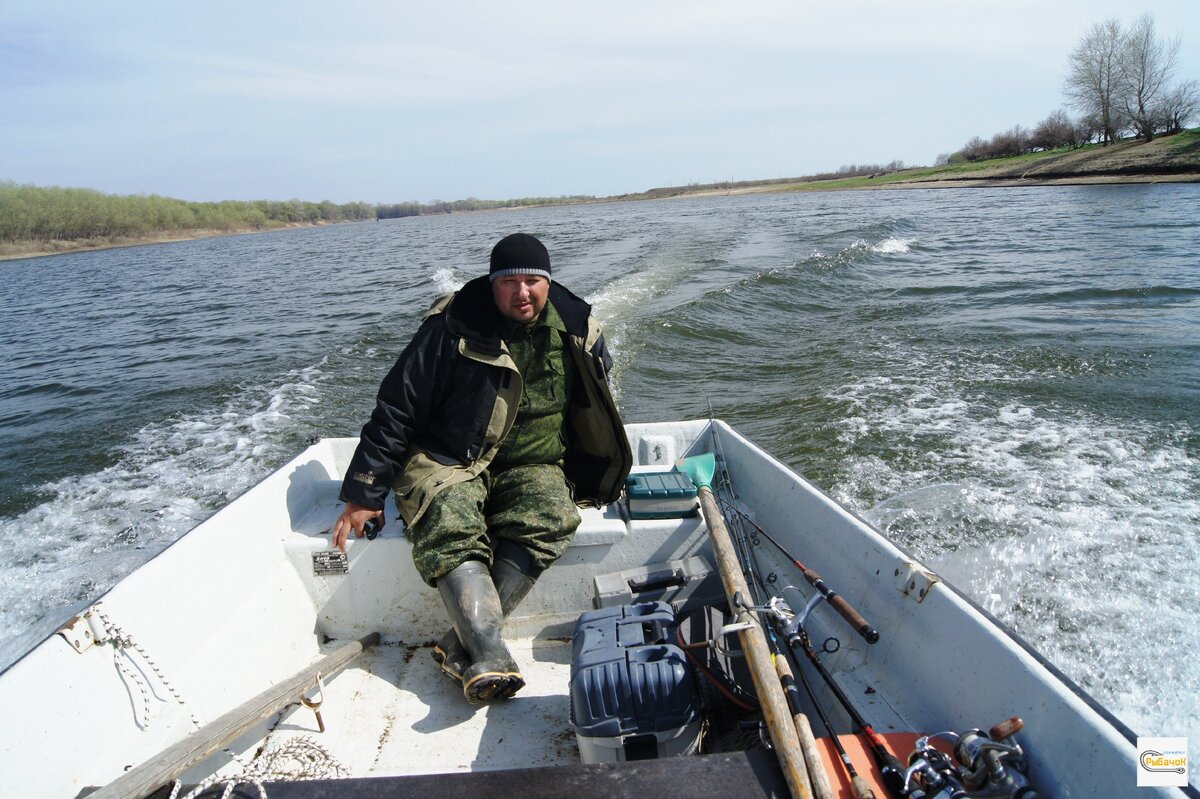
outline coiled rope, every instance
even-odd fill
[[[264,783],[268,781],[286,781],[342,778],[350,775],[349,769],[332,755],[319,743],[309,736],[270,739],[255,758],[237,774],[228,776],[213,775],[200,783],[183,798],[196,799],[206,790],[223,782],[226,787],[220,799],[229,799],[237,785],[253,785],[263,799],[267,799],[267,793]],[[183,785],[177,780],[169,799],[176,799]]]

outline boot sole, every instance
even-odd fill
[[[471,704],[481,704],[497,699],[508,699],[515,695],[525,684],[523,677],[519,672],[484,672],[473,677],[463,684],[464,695]]]
[[[471,678],[472,685],[485,676],[498,684],[479,687],[475,692],[482,702],[497,698],[510,698],[526,685],[520,672],[487,672]],[[442,673],[459,684],[463,684],[464,674],[471,664],[461,651],[456,652],[460,657],[455,657],[438,643],[433,646],[433,657]],[[504,678],[504,685],[499,684],[499,678]]]

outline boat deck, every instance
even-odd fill
[[[581,765],[579,746],[571,724],[569,695],[571,642],[561,635],[561,625],[550,625],[534,636],[508,636],[506,640],[528,683],[513,699],[474,707],[466,702],[459,685],[441,672],[432,657],[432,640],[411,644],[385,643],[369,648],[353,663],[325,683],[320,710],[326,732],[319,732],[314,710],[294,704],[236,742],[232,748],[247,762],[266,744],[279,745],[292,738],[311,738],[347,770],[343,776],[360,778],[397,777]],[[872,696],[863,704],[884,731],[894,729],[898,718]],[[226,757],[220,773],[230,777],[240,769]],[[185,783],[199,782],[204,772],[184,776]],[[842,721],[840,733],[850,733],[848,720]],[[332,641],[326,648],[335,650],[341,642]],[[314,687],[307,697],[319,698]]]
[[[571,642],[557,634],[562,625],[549,625],[539,635],[507,638],[528,684],[514,699],[475,707],[465,702],[458,684],[441,673],[432,657],[432,642],[380,644],[369,649],[325,684],[320,710],[326,730],[319,732],[314,710],[294,704],[232,746],[247,763],[266,745],[278,746],[291,739],[311,738],[346,770],[334,781],[332,773],[308,773],[300,783],[268,781],[271,794],[283,797],[342,796],[427,796],[430,791],[450,791],[460,799],[495,796],[518,790],[527,799],[562,796],[567,784],[576,799],[644,796],[646,791],[668,799],[702,795],[726,797],[785,797],[786,785],[772,753],[762,749],[637,763],[583,764],[570,720],[569,693]],[[817,736],[837,797],[851,797],[836,761],[838,755],[829,739]],[[871,759],[855,736],[846,734],[841,739],[863,765]],[[223,755],[222,777],[234,777],[241,768]],[[188,788],[205,777],[202,771],[182,777]],[[892,739],[910,746],[914,735],[903,734]],[[246,783],[234,795],[256,796]],[[205,797],[220,796],[221,785],[204,792]],[[333,651],[341,642],[333,641],[326,648]]]
[[[296,704],[287,709],[270,732],[269,739],[307,736],[315,740],[355,777],[395,776],[493,770],[575,764],[580,762],[575,735],[570,725],[568,695],[571,647],[568,640],[526,637],[507,640],[528,685],[513,699],[475,707],[464,700],[460,685],[441,673],[433,659],[431,641],[413,645],[382,644],[366,651],[353,664],[326,682],[320,712],[327,731],[319,733],[314,710]],[[262,743],[262,729],[234,746],[251,757]],[[315,689],[307,696],[318,698]]]

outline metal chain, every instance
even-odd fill
[[[90,610],[99,618],[105,629],[105,633],[113,646],[114,665],[140,692],[142,700],[142,717],[138,717],[135,708],[135,722],[144,730],[150,725],[150,687],[144,673],[134,669],[132,665],[133,660],[129,652],[137,653],[144,665],[148,667],[173,700],[186,712],[192,725],[198,730],[203,728],[203,724],[163,672],[157,663],[129,632],[115,622],[101,607],[98,601]],[[227,747],[222,751],[245,769],[249,767],[247,761]],[[182,787],[182,782],[176,779],[169,799],[176,799]],[[262,797],[266,798],[265,790],[260,790]]]

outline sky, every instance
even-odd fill
[[[670,185],[799,176],[865,163],[927,165],[977,135],[986,139],[1017,124],[1031,128],[1066,102],[1061,89],[1068,56],[1089,27],[1112,16],[1126,23],[1149,11],[1161,36],[1182,38],[1176,80],[1200,78],[1200,5],[1196,0],[901,0],[662,2],[311,2],[4,0],[0,5],[0,179],[22,184],[85,187],[116,194],[156,194],[197,201],[271,199],[391,202],[574,195],[608,196]]]

